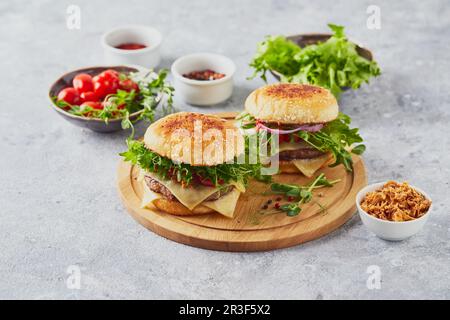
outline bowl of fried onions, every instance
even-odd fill
[[[426,222],[432,210],[432,202],[429,196],[419,188],[410,185],[406,182],[401,183],[393,181],[388,181],[369,185],[358,192],[356,199],[356,203],[360,217],[366,227],[373,232],[379,237],[386,240],[395,241],[403,240],[410,237],[420,231]]]

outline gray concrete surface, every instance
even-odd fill
[[[0,1],[0,61],[2,73],[0,88],[2,100],[0,111],[0,298],[60,299],[159,298],[210,298],[375,299],[450,298],[450,225],[449,221],[450,75],[450,7],[447,1],[228,1],[69,1]],[[208,251],[174,243],[149,232],[130,218],[118,198],[115,182],[115,172],[126,133],[103,135],[78,128],[66,122],[50,109],[46,94],[49,86],[60,74],[78,67],[102,64],[102,53],[99,41],[102,32],[118,25],[133,23],[154,25],[164,33],[163,66],[169,67],[177,56],[198,51],[212,51],[229,55],[237,63],[236,86],[232,99],[220,106],[203,109],[190,107],[177,100],[177,108],[203,111],[240,110],[246,94],[263,83],[259,80],[246,81],[251,72],[247,65],[255,50],[255,45],[267,34],[292,34],[304,32],[325,32],[327,22],[346,25],[348,35],[372,49],[383,70],[383,75],[358,91],[345,93],[341,100],[342,110],[353,117],[355,125],[360,127],[368,147],[365,157],[370,182],[390,179],[407,180],[427,191],[434,200],[435,210],[423,231],[406,241],[393,243],[378,239],[365,228],[357,215],[337,231],[319,240],[288,249],[262,253],[229,253]],[[79,5],[82,11],[81,30],[68,30],[65,23],[66,9],[69,4]],[[366,8],[370,3],[381,7],[381,30],[368,30]],[[381,289],[369,290],[366,284],[368,278],[367,267],[377,265],[381,272]],[[81,268],[81,289],[67,288],[68,268],[73,265]]]

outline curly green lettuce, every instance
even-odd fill
[[[301,48],[291,41],[282,36],[269,36],[263,41],[258,44],[257,52],[250,64],[255,73],[249,79],[259,76],[267,82],[266,72],[272,70],[281,74],[281,81],[286,82],[317,85],[328,89],[338,98],[344,88],[358,89],[363,82],[368,83],[370,78],[382,74],[378,65],[375,61],[370,61],[360,56],[356,50],[356,45],[348,40],[345,35],[343,26],[328,24],[334,35],[324,42]]]

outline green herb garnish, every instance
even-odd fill
[[[325,124],[323,128],[317,132],[299,131],[291,134],[291,140],[296,136],[305,141],[318,150],[324,152],[329,152],[333,154],[335,161],[330,166],[336,166],[342,163],[347,170],[351,172],[353,163],[351,153],[361,155],[365,150],[365,145],[361,144],[353,145],[364,141],[359,134],[359,129],[355,128],[350,128],[351,120],[349,116],[342,113],[339,113],[338,117],[334,120]],[[239,122],[239,126],[243,129],[257,129],[257,121],[254,117],[247,113],[243,112],[236,118]],[[273,135],[269,132],[264,131],[264,134],[267,134],[267,141],[270,141]]]
[[[294,133],[299,137],[317,149],[323,152],[330,152],[334,155],[335,162],[329,166],[333,167],[342,164],[345,166],[346,170],[351,171],[353,163],[351,153],[361,155],[365,150],[365,145],[361,144],[357,145],[352,148],[353,144],[363,142],[362,137],[358,134],[359,128],[350,129],[351,118],[340,112],[338,118],[326,124],[322,130],[313,133],[304,131],[301,131]],[[351,152],[348,151],[351,147]]]
[[[313,199],[313,195],[312,191],[319,188],[324,187],[331,187],[335,184],[341,180],[335,180],[331,181],[327,179],[323,173],[322,173],[313,181],[305,186],[301,186],[289,184],[285,184],[275,183],[271,184],[271,191],[277,194],[282,194],[286,196],[295,198],[298,201],[295,203],[284,204],[280,206],[280,210],[284,211],[289,216],[294,216],[298,215],[301,211],[301,205],[308,203]]]
[[[261,168],[261,164],[250,164],[226,163],[213,166],[195,166],[183,163],[177,163],[150,150],[145,147],[144,143],[136,140],[127,140],[128,150],[120,154],[127,161],[145,170],[156,173],[160,177],[164,179],[173,179],[185,186],[189,186],[194,180],[200,180],[201,182],[210,184],[217,187],[234,181],[235,182],[247,185],[249,178],[253,178],[267,181],[268,177],[260,175]]]
[[[273,70],[281,74],[281,82],[287,82],[317,85],[329,89],[337,98],[344,88],[358,89],[363,82],[368,83],[370,78],[382,74],[378,65],[375,61],[370,61],[360,56],[356,49],[356,45],[348,41],[344,33],[344,27],[332,24],[328,24],[334,35],[325,42],[311,45],[301,48],[291,41],[282,36],[269,36],[263,41],[258,44],[257,52],[249,65],[254,68],[253,78],[258,75],[267,83],[266,74],[267,70]]]

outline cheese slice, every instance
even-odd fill
[[[244,184],[236,182],[235,183],[234,181],[229,184],[232,185],[240,192],[243,193],[246,191],[245,185],[244,187]]]
[[[193,187],[183,188],[181,184],[171,180],[167,179],[162,179],[158,177],[155,173],[149,172],[145,172],[145,174],[156,180],[170,190],[172,194],[176,197],[178,201],[191,210],[203,202],[210,196],[219,191],[219,188],[208,187],[206,186],[200,185]],[[237,190],[241,192],[245,192],[245,187],[241,184],[235,182],[230,184],[235,186]]]
[[[241,192],[237,188],[233,188],[230,192],[217,200],[213,201],[205,201],[201,203],[201,205],[209,208],[229,218],[232,218]],[[150,190],[144,180],[143,183],[143,195],[141,203],[141,208],[150,208],[153,204],[154,200],[162,198],[162,195],[154,192]]]
[[[205,206],[229,218],[233,218],[236,206],[241,193],[238,189],[233,188],[230,192],[217,200],[213,201],[207,201],[202,203],[201,205]]]
[[[140,169],[137,177],[137,181],[140,182],[144,181],[145,175],[145,171],[141,169]]]
[[[141,208],[148,208],[152,205],[154,200],[162,198],[162,195],[161,195],[150,190],[145,181],[142,181],[143,192],[143,196],[141,202]]]
[[[292,160],[291,162],[298,168],[301,173],[308,177],[312,177],[316,171],[326,164],[330,159],[330,154],[326,154],[319,157],[311,159],[304,159]]]

